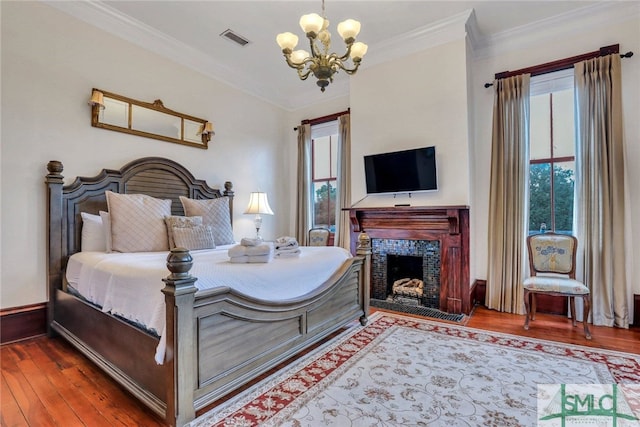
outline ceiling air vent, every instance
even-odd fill
[[[232,30],[228,29],[219,35],[241,46],[244,46],[251,42],[250,41],[243,37],[235,33]]]

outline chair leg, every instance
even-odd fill
[[[527,330],[529,329],[530,311],[530,293],[526,288],[524,291],[524,298],[525,312],[526,310],[525,316],[525,320],[524,329]]]
[[[532,305],[531,314],[531,320],[535,320],[535,316],[537,308],[536,305],[536,299],[537,297],[535,292],[531,294],[531,307]]]
[[[583,314],[583,323],[585,335],[586,339],[591,339],[591,332],[590,334],[588,319],[590,311],[590,296],[588,293],[587,295],[583,295],[583,303],[584,307]]]
[[[575,301],[575,297],[569,296],[570,313],[572,318],[572,321],[574,328],[577,324],[576,318]]]

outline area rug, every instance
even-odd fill
[[[538,425],[537,384],[640,384],[640,355],[563,344],[474,329],[458,325],[414,318],[392,313],[375,312],[366,328],[354,327],[233,399],[203,415],[191,423],[191,427],[230,426],[532,426]],[[640,406],[637,396],[632,405],[636,411]]]

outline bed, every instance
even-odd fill
[[[197,289],[195,272],[201,272],[202,257],[221,257],[202,251],[189,251],[179,247],[162,253],[166,270],[157,291],[164,302],[164,327],[162,333],[154,333],[118,315],[108,312],[79,294],[67,278],[67,267],[72,268],[81,251],[83,215],[96,215],[107,210],[107,193],[136,194],[171,200],[171,215],[184,215],[180,197],[196,200],[228,199],[229,218],[233,218],[233,192],[231,182],[225,182],[223,191],[209,187],[204,180],[196,179],[186,168],[172,160],[156,157],[148,157],[132,161],[118,170],[103,169],[96,177],[78,177],[70,185],[64,185],[62,162],[49,161],[46,174],[48,236],[47,259],[49,299],[48,312],[49,334],[62,336],[170,425],[183,425],[195,418],[196,412],[304,349],[357,319],[366,324],[369,305],[370,242],[364,233],[356,255],[340,261],[338,268],[311,289],[303,289],[292,297],[268,298],[268,294],[250,291],[253,282],[241,291],[218,282],[205,289]],[[153,253],[156,268],[160,262]],[[157,361],[159,347],[161,363]]]

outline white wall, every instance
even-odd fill
[[[407,203],[416,206],[468,205],[470,200],[468,142],[466,51],[465,40],[461,39],[432,48],[426,51],[359,71],[357,77],[351,80],[352,170],[352,200],[360,206],[392,206],[399,203]],[[363,157],[366,155],[434,145],[436,149],[436,159],[438,166],[438,192],[413,193],[410,199],[408,195],[366,195]]]
[[[103,32],[39,2],[2,2],[2,26],[1,219],[1,238],[0,309],[47,301],[45,250],[46,248],[45,187],[46,163],[53,159],[63,161],[66,184],[75,176],[94,176],[103,168],[119,168],[131,160],[145,156],[162,156],[178,161],[214,188],[221,188],[225,181],[232,180],[236,193],[234,223],[236,238],[255,233],[251,216],[242,214],[248,203],[249,193],[258,189],[266,191],[276,215],[264,217],[263,236],[271,238],[287,233],[289,229],[289,164],[281,154],[288,150],[290,130],[284,129],[285,111]],[[217,132],[206,150],[91,127],[88,101],[92,86],[144,101],[162,100],[167,108],[213,121]]]
[[[637,7],[633,9],[634,4],[626,3],[632,6],[628,14],[624,14],[616,22],[598,25],[583,25],[581,31],[550,39],[551,35],[539,35],[528,45],[522,49],[495,54],[489,58],[476,61],[473,65],[474,114],[475,132],[474,162],[476,170],[473,177],[474,209],[476,220],[472,230],[475,244],[471,246],[472,256],[477,262],[477,274],[475,279],[486,279],[488,257],[487,248],[487,234],[492,122],[493,88],[485,89],[482,84],[493,81],[494,73],[509,70],[513,70],[597,50],[601,47],[619,43],[621,52],[634,51],[635,55],[631,59],[622,59],[624,127],[626,141],[627,175],[630,193],[631,232],[627,235],[632,246],[629,252],[629,270],[633,279],[640,275],[640,220],[640,193],[635,186],[640,180],[640,77],[640,18]],[[631,279],[636,294],[640,293],[640,281]],[[500,44],[495,50],[500,51]]]

